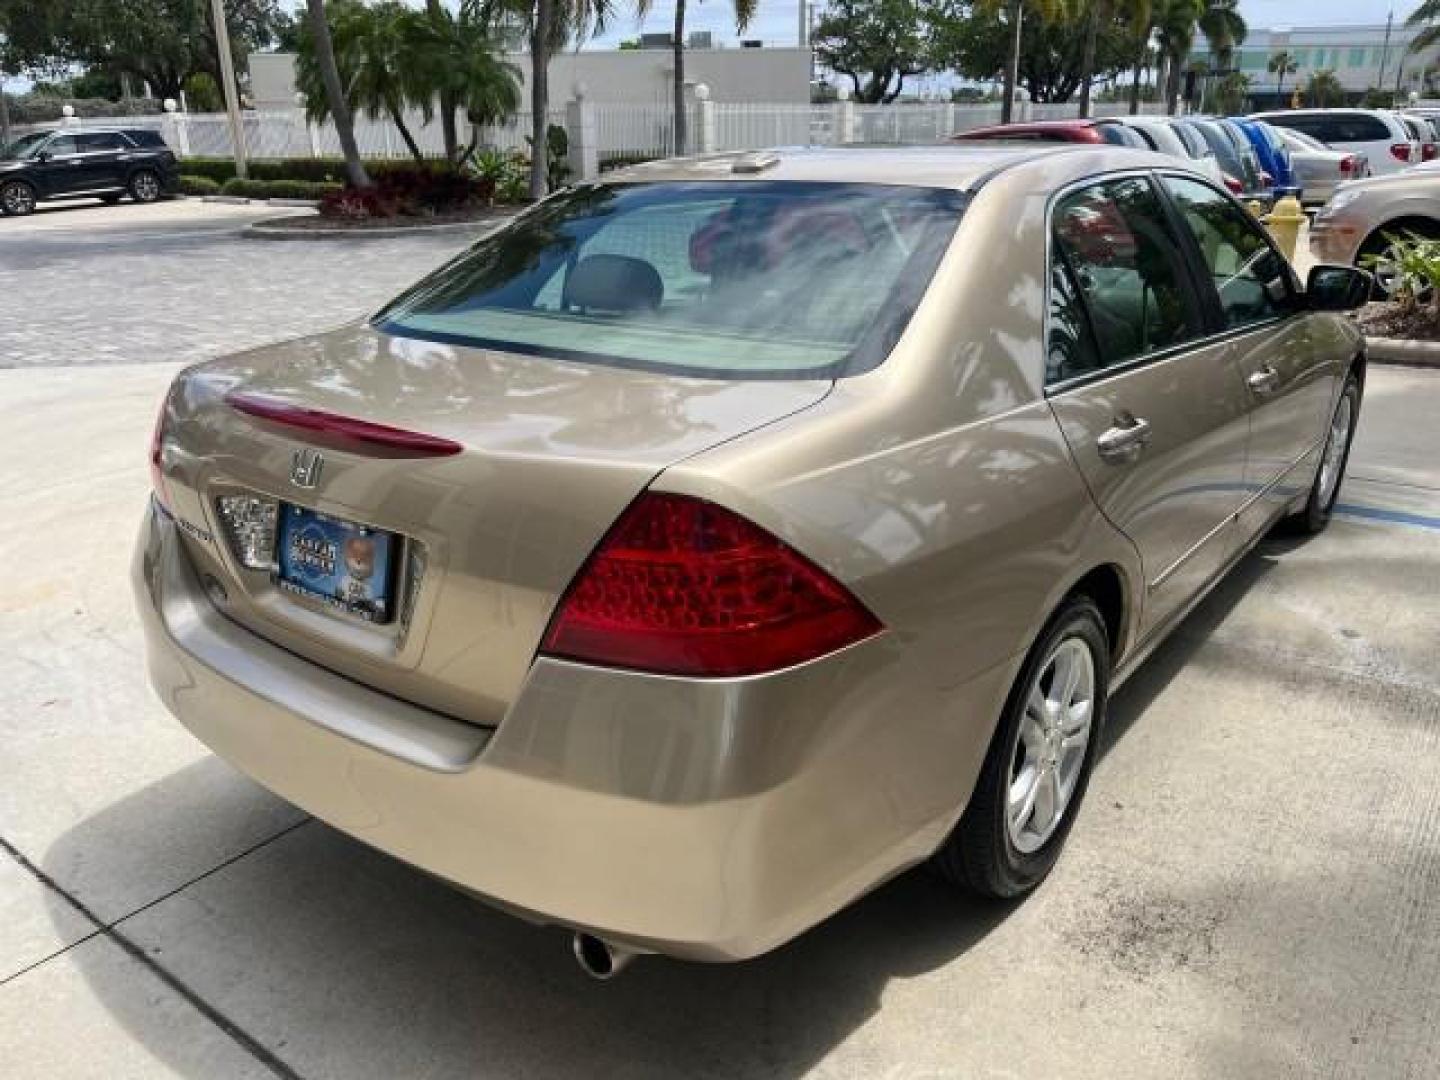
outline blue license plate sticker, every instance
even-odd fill
[[[319,601],[332,609],[376,623],[389,621],[394,534],[289,504],[282,504],[276,583],[283,590]]]

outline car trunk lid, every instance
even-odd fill
[[[192,367],[178,379],[167,406],[163,442],[164,491],[202,581],[229,617],[274,642],[342,674],[424,706],[479,723],[497,723],[520,687],[554,605],[570,580],[619,514],[664,467],[812,405],[829,391],[828,380],[707,380],[393,337],[364,325]],[[239,558],[235,524],[220,513],[220,500],[249,497],[394,535],[388,609],[378,621],[368,621],[280,587],[274,565],[248,569]]]

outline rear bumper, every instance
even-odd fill
[[[640,676],[541,659],[499,727],[484,729],[404,704],[281,650],[225,618],[204,593],[169,517],[152,508],[143,526],[132,570],[152,684],[163,702],[203,743],[268,788],[339,829],[523,916],[593,932],[632,948],[704,960],[733,960],[759,954],[791,938],[898,871],[927,857],[950,830],[969,795],[1011,672],[1008,663],[942,695],[904,668],[903,652],[884,636],[801,668],[760,679],[697,681]]]
[[[1360,235],[1360,228],[1353,222],[1340,217],[1327,217],[1322,213],[1313,218],[1309,232],[1309,242],[1311,253],[1316,262],[1340,265],[1354,265],[1357,250],[1364,237]]]

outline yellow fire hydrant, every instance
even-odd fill
[[[1292,195],[1286,195],[1276,202],[1270,214],[1262,219],[1286,258],[1293,262],[1301,226],[1305,223],[1306,217],[1299,201]]]

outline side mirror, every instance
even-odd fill
[[[46,149],[38,150],[35,156],[36,160],[43,163],[51,159],[52,155],[50,151]]]
[[[1364,305],[1370,298],[1373,282],[1372,275],[1368,272],[1354,267],[1322,264],[1314,266],[1309,271],[1306,288],[1307,305],[1311,310],[1339,312],[1353,311]]]

